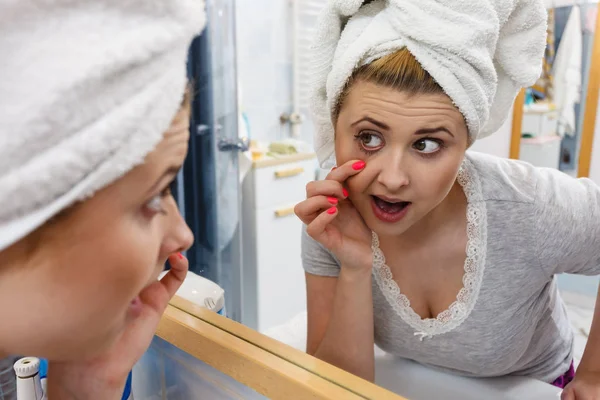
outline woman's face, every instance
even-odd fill
[[[453,186],[467,147],[467,129],[462,115],[445,94],[409,96],[399,91],[362,81],[355,82],[343,103],[336,125],[335,147],[338,165],[354,159],[366,160],[366,169],[347,181],[351,200],[370,229],[381,235],[402,235],[436,208],[446,197]]]
[[[92,356],[110,347],[140,311],[138,295],[142,290],[157,279],[169,255],[189,248],[193,241],[193,235],[182,218],[168,188],[186,157],[188,141],[188,111],[180,111],[160,144],[146,157],[145,162],[89,199],[77,205],[40,231],[33,249],[30,237],[18,243],[0,255],[0,351],[45,357],[55,360],[68,360],[74,357]]]

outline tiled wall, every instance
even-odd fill
[[[282,113],[288,113],[292,110],[293,66],[292,5],[291,0],[236,0],[237,48],[237,62],[239,83],[242,99],[241,109],[245,112],[249,121],[251,138],[260,141],[280,140],[290,136],[289,125],[280,125],[279,118]],[[476,150],[507,157],[510,137],[510,123],[512,119],[508,118],[507,122],[495,136],[475,145]],[[312,144],[313,127],[308,120],[301,129],[302,140]]]
[[[247,115],[250,125],[250,138],[262,141],[278,140],[289,137],[289,125],[280,125],[279,118],[282,113],[289,113],[292,107],[292,9],[290,0],[236,0],[237,42],[239,88],[242,96],[241,108]]]
[[[266,398],[253,390],[188,354],[178,349],[169,343],[156,337],[151,346],[133,370],[133,397],[137,400],[242,400],[262,400]]]

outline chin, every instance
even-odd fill
[[[129,323],[129,320],[126,314],[122,317],[115,321],[111,321],[110,328],[102,331],[98,330],[94,336],[90,336],[88,340],[84,343],[81,343],[81,352],[86,359],[94,358],[112,349],[121,338],[125,331]]]
[[[80,354],[82,359],[93,359],[105,353],[113,348],[116,344],[121,335],[122,332],[117,333],[111,332],[105,335],[101,338],[97,338],[93,343],[87,343],[83,344],[82,349]]]
[[[110,349],[116,342],[116,338],[108,339],[106,337],[99,340],[93,337],[91,341],[71,342],[67,343],[58,341],[54,342],[48,342],[44,343],[42,348],[37,351],[31,351],[27,354],[34,354],[35,356],[51,360],[57,362],[71,362],[85,360],[90,360],[96,358]]]
[[[395,223],[384,223],[373,217],[371,219],[367,224],[369,228],[379,236],[400,236],[407,232],[413,225],[408,220]]]

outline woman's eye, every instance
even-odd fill
[[[163,206],[163,199],[171,195],[170,186],[167,186],[164,190],[150,199],[145,205],[146,210],[153,214],[161,213],[166,215],[166,212]]]
[[[367,133],[363,133],[361,136],[361,141],[363,146],[370,149],[380,147],[383,143],[382,139],[378,136],[374,134]]]
[[[146,208],[147,206],[148,210],[156,213],[159,213],[163,211],[162,202],[162,198],[163,198],[162,194],[158,194],[152,198],[146,203]]]
[[[439,150],[441,146],[439,142],[434,140],[428,139],[421,139],[415,143],[413,147],[418,151],[424,153],[433,153]]]

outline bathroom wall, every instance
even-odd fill
[[[559,276],[558,281],[558,286],[562,291],[574,293],[580,295],[592,297],[596,296],[600,282],[600,278],[596,276],[596,277],[563,274]]]
[[[279,118],[282,113],[289,113],[292,108],[292,8],[289,0],[236,0],[237,45],[239,88],[241,95],[241,111],[245,112],[250,125],[250,138],[262,141],[271,141],[289,137],[289,126],[280,124]]]
[[[239,88],[241,95],[241,109],[246,115],[249,122],[251,139],[262,141],[271,141],[289,137],[289,125],[280,123],[279,118],[282,113],[289,113],[292,108],[292,73],[293,69],[292,36],[292,8],[290,0],[236,0],[237,45]],[[496,134],[474,144],[473,150],[494,154],[503,157],[508,157],[509,152],[512,116],[512,111],[506,122]],[[302,129],[305,141],[312,143],[312,129]]]
[[[471,150],[495,155],[501,157],[509,158],[512,127],[512,108],[509,113],[509,116],[505,122],[495,134],[477,141],[472,145]]]

